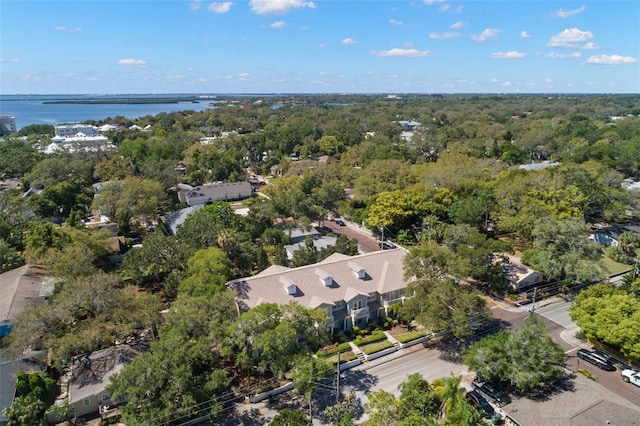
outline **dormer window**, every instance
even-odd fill
[[[288,295],[293,295],[297,293],[298,289],[296,285],[294,284],[287,286],[283,286],[285,290]]]
[[[348,262],[348,266],[356,276],[359,279],[364,279],[366,276],[366,270],[356,263],[354,262]]]
[[[287,277],[283,276],[280,277],[280,282],[282,283],[283,287],[288,295],[294,295],[298,292],[298,288],[296,284],[291,280]]]
[[[331,275],[320,269],[316,269],[315,272],[318,277],[325,287],[330,287],[333,283],[333,279]]]

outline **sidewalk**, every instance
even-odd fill
[[[590,350],[592,346],[577,338],[576,339],[576,334],[580,331],[580,327],[576,325],[566,329],[559,334],[563,341],[575,347]]]

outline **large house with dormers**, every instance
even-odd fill
[[[402,303],[406,296],[405,290],[408,283],[404,277],[403,263],[406,251],[400,248],[352,256],[335,253],[320,263],[294,268],[274,265],[254,276],[233,281],[227,284],[237,292],[239,309],[245,311],[262,303],[286,304],[294,301],[308,309],[326,309],[328,318],[328,325],[331,329],[350,330],[355,326],[361,327],[366,325],[368,321],[375,321],[378,317],[387,315],[389,306],[398,303]]]

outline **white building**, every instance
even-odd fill
[[[241,182],[223,183],[224,182],[212,183],[208,183],[189,189],[178,192],[178,198],[181,203],[185,203],[190,206],[218,201],[226,201],[239,200],[251,197],[253,194],[253,189],[248,181],[242,181]]]
[[[11,134],[17,132],[15,117],[8,114],[0,114],[0,135],[6,135]]]
[[[102,135],[99,128],[93,125],[81,124],[75,124],[71,125],[58,125],[54,126],[55,130],[55,136],[51,139],[52,144],[46,147],[44,153],[53,153],[59,151],[63,148],[69,151],[82,150],[97,150],[110,149],[114,147],[106,136]]]

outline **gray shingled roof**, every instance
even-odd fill
[[[35,267],[31,265],[25,265],[23,266],[0,274],[0,320],[12,320],[25,309],[28,304],[33,303],[41,303],[43,299],[41,296],[41,290],[44,277],[43,273]]]
[[[249,308],[265,302],[284,304],[295,301],[305,307],[316,308],[322,305],[330,305],[336,302],[352,300],[356,295],[367,295],[377,292],[381,294],[405,288],[403,261],[406,253],[404,249],[399,248],[358,255],[353,257],[337,254],[331,256],[320,263],[294,268],[272,267],[255,276],[240,279],[229,283],[229,286],[238,292],[241,302]],[[286,288],[295,283],[297,290],[289,295]],[[357,277],[358,268],[365,271],[361,278]],[[327,277],[333,278],[328,286],[324,282]]]
[[[613,392],[596,382],[578,374],[571,382],[574,388],[560,391],[545,400],[535,400],[521,397],[502,409],[521,425],[532,426],[544,426],[553,425],[560,426],[621,425],[640,425],[640,407],[620,397]]]
[[[91,353],[88,357],[81,357],[74,362],[72,378],[69,383],[69,403],[71,404],[104,391],[108,383],[111,376],[122,369],[123,366],[141,353],[127,345],[120,345],[111,347]]]
[[[0,424],[5,424],[7,418],[1,413],[4,409],[12,404],[15,392],[17,379],[17,374],[22,371],[29,372],[44,371],[46,367],[46,353],[42,352],[24,356],[15,360],[5,357],[0,348]]]

